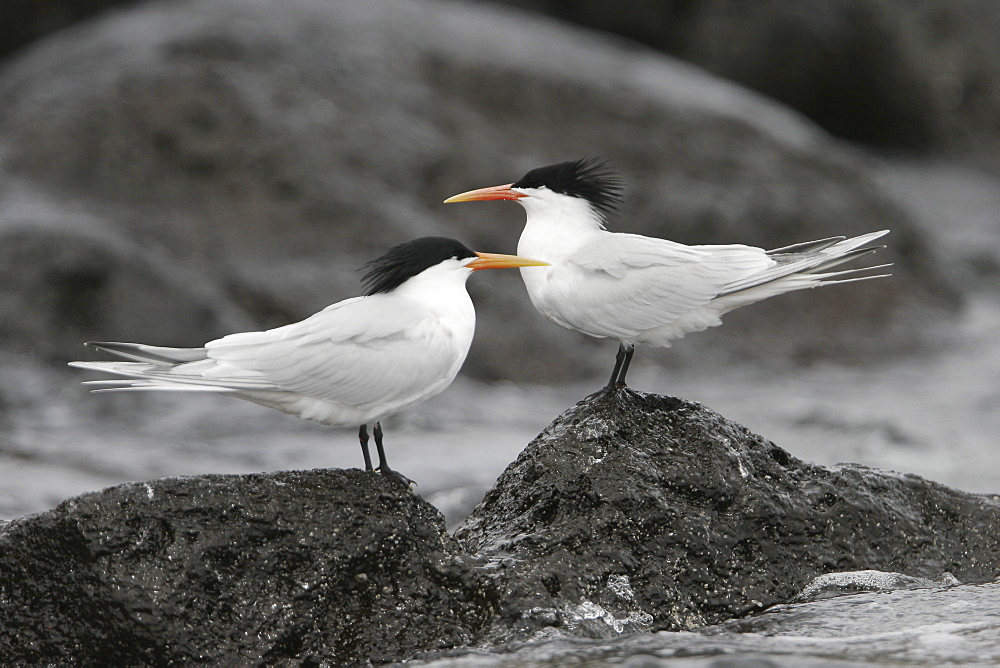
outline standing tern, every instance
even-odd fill
[[[722,324],[720,317],[731,310],[791,291],[885,276],[850,276],[856,272],[882,268],[886,265],[831,272],[834,267],[878,250],[865,245],[889,232],[885,229],[848,239],[841,236],[768,250],[744,245],[685,245],[664,239],[607,231],[604,224],[620,202],[623,180],[600,161],[585,159],[533,169],[514,183],[469,191],[449,198],[445,203],[514,199],[526,210],[526,223],[518,244],[518,253],[546,258],[550,267],[521,274],[533,305],[553,323],[595,337],[617,339],[619,347],[608,388],[623,388],[636,343],[664,347],[687,334]]]
[[[428,236],[396,246],[364,267],[365,296],[351,298],[334,304],[300,322],[265,331],[235,333],[210,342],[199,348],[172,348],[129,343],[92,342],[85,344],[131,361],[71,362],[70,366],[117,375],[125,378],[84,383],[101,386],[97,391],[196,391],[222,393],[327,425],[336,426],[360,425],[359,434],[366,470],[373,470],[368,444],[367,425],[372,422],[380,472],[395,474],[387,463],[382,441],[381,419],[437,395],[452,383],[465,359],[475,331],[475,310],[466,288],[466,280],[473,271],[498,268],[545,266],[545,262],[518,256],[473,252],[455,239]]]

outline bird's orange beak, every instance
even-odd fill
[[[529,258],[513,255],[496,254],[488,253],[476,252],[477,258],[464,265],[475,271],[486,269],[491,269],[510,268],[532,266],[549,266],[549,263]]]
[[[497,186],[482,188],[465,192],[451,197],[445,200],[444,203],[450,203],[474,201],[507,200],[517,200],[526,197],[527,195],[512,190],[513,183]]]

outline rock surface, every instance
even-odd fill
[[[68,500],[53,510],[0,526],[0,661],[114,663],[324,661],[337,664],[398,661],[443,649],[552,636],[606,637],[634,631],[688,628],[734,618],[792,599],[818,574],[872,569],[940,581],[948,571],[964,582],[994,579],[1000,574],[1000,497],[966,494],[919,478],[848,465],[828,469],[808,464],[702,406],[668,397],[625,392],[593,395],[565,413],[529,445],[452,539],[439,513],[397,481],[355,470],[177,478],[127,484]]]
[[[202,661],[227,664],[270,663],[290,658],[337,665],[402,660],[418,651],[466,644],[478,636],[491,611],[490,589],[478,586],[484,581],[462,558],[439,513],[397,481],[357,470],[314,471],[261,475],[178,478],[128,484],[69,500],[53,510],[13,522],[0,532],[0,662],[68,662],[98,665],[157,665]]]
[[[594,395],[556,419],[508,468],[456,535],[468,550],[492,561],[507,601],[531,601],[510,613],[500,626],[526,632],[554,624],[581,628],[580,617],[591,620],[584,632],[608,634],[647,619],[646,629],[678,630],[738,617],[791,599],[817,575],[830,572],[874,569],[936,579],[948,571],[962,581],[983,581],[1000,576],[1000,499],[959,492],[915,476],[894,474],[856,465],[825,468],[802,462],[772,443],[700,405],[672,398],[627,391]]]

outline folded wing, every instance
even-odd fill
[[[691,247],[661,239],[625,234],[602,235],[599,240],[580,249],[573,255],[586,259],[577,260],[571,257],[566,264],[579,270],[566,272],[563,279],[549,285],[550,308],[561,309],[560,315],[575,328],[593,335],[628,339],[643,331],[672,323],[685,314],[708,303],[724,290],[728,282],[758,273],[775,264],[762,249],[739,245]]]
[[[396,300],[390,303],[378,295],[347,300],[331,306],[301,322],[268,331],[234,334],[206,344],[207,356],[218,364],[216,373],[227,373],[232,369],[252,374],[284,391],[300,393],[355,406],[400,400],[423,391],[434,384],[451,380],[464,359],[465,350],[455,350],[447,330],[436,325],[427,312],[415,305]]]
[[[72,366],[123,376],[123,380],[89,381],[101,390],[165,390],[222,392],[226,393],[281,392],[301,393],[354,406],[395,401],[425,390],[432,384],[450,381],[465,357],[456,354],[454,346],[448,346],[450,334],[430,321],[427,313],[414,305],[396,302],[390,306],[377,295],[344,300],[304,320],[271,330],[233,334],[210,342],[203,348],[183,349],[120,343],[95,343],[90,345],[130,360],[122,362],[72,362]]]

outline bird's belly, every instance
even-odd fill
[[[394,397],[384,401],[374,401],[357,406],[313,396],[289,392],[258,391],[234,393],[234,396],[305,419],[329,426],[357,426],[377,421],[424,401],[440,393],[450,385],[454,376],[429,385],[420,392],[404,397]]]
[[[374,421],[379,415],[373,414],[370,406],[361,407],[353,406],[312,396],[290,392],[273,392],[254,391],[235,394],[240,398],[302,418],[330,426],[356,426]]]

